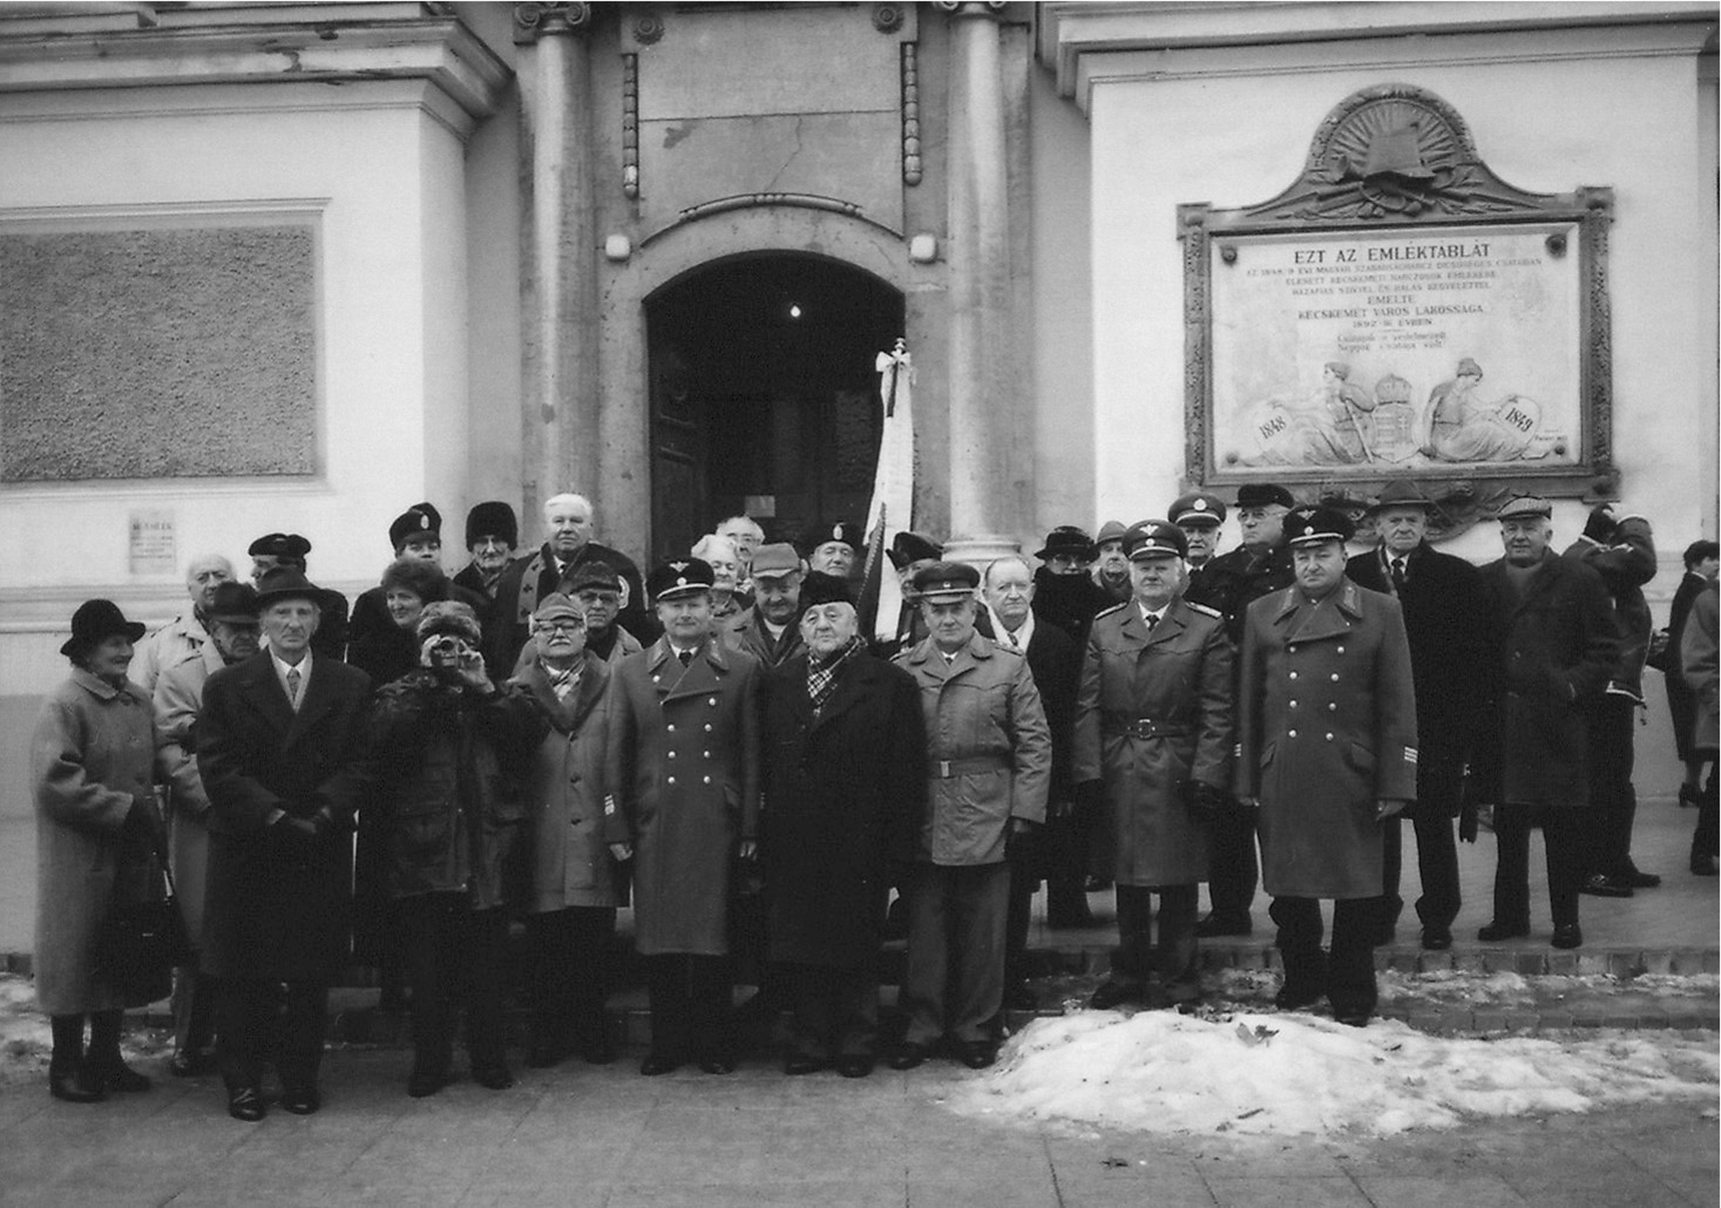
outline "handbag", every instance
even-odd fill
[[[96,934],[93,966],[105,977],[115,993],[127,1007],[141,1007],[168,997],[172,991],[172,969],[190,963],[194,953],[179,908],[173,879],[159,833],[152,828],[152,849],[166,886],[165,896],[144,901],[113,901]]]

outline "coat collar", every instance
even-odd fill
[[[129,682],[123,689],[114,686],[80,667],[73,667],[71,676],[72,681],[98,699],[105,702],[113,700],[123,695],[130,697],[136,703],[145,703],[148,699],[141,689]]]
[[[565,701],[558,699],[542,663],[535,661],[515,677],[515,682],[524,687],[538,702],[555,728],[566,735],[578,729],[603,693],[612,671],[612,665],[588,649],[582,655],[583,667],[577,687],[569,699]]]
[[[1360,587],[1347,577],[1333,592],[1317,603],[1311,604],[1296,585],[1282,590],[1274,618],[1274,624],[1290,624],[1287,634],[1290,639],[1305,641],[1343,635],[1353,632],[1354,624],[1364,616]]]
[[[657,639],[647,652],[647,666],[659,695],[666,700],[703,693],[715,689],[730,670],[730,665],[715,637],[708,635],[703,645],[685,668],[681,668],[666,635]]]

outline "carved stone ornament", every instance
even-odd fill
[[[632,31],[634,39],[641,45],[653,45],[663,38],[665,31],[665,24],[657,13],[645,13],[635,20]]]
[[[514,29],[514,42],[521,44],[535,42],[540,36],[571,33],[580,34],[590,31],[594,18],[594,5],[578,0],[545,0],[541,2],[515,4],[513,9]]]
[[[902,173],[905,184],[912,186],[918,185],[924,177],[923,165],[917,44],[911,41],[902,43],[901,48]]]
[[[1177,235],[1184,248],[1186,479],[1191,487],[1217,488],[1274,480],[1303,495],[1338,485],[1364,499],[1395,478],[1413,477],[1440,506],[1445,533],[1458,532],[1515,490],[1590,500],[1619,497],[1618,472],[1612,461],[1611,307],[1607,251],[1614,193],[1607,187],[1582,187],[1563,194],[1534,194],[1504,182],[1483,163],[1462,117],[1444,99],[1416,86],[1388,83],[1359,90],[1337,105],[1315,131],[1301,176],[1269,201],[1229,210],[1197,202],[1178,206]]]
[[[935,0],[934,8],[955,18],[972,17],[981,17],[998,18],[1006,6],[1006,0]]]
[[[882,33],[893,33],[902,28],[906,15],[904,6],[900,4],[879,4],[874,6],[872,14],[872,23],[875,29]]]

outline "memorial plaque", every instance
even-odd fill
[[[1304,494],[1366,496],[1390,478],[1411,474],[1459,511],[1483,510],[1518,489],[1585,499],[1618,497],[1617,474],[1611,462],[1611,335],[1605,256],[1612,190],[1585,187],[1566,194],[1531,194],[1501,181],[1483,164],[1457,111],[1426,90],[1393,83],[1359,91],[1337,106],[1317,131],[1302,176],[1277,197],[1255,206],[1223,211],[1201,203],[1178,207],[1185,266],[1187,479],[1210,487],[1272,479]]]
[[[176,546],[176,519],[172,509],[152,508],[131,511],[129,519],[129,570],[133,576],[174,576],[178,569]]]

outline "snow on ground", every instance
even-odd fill
[[[1308,1014],[1143,1011],[1133,1014],[1087,1010],[1035,1021],[1005,1045],[998,1065],[982,1077],[962,1082],[950,1095],[950,1106],[965,1113],[1133,1131],[1259,1135],[1395,1134],[1413,1129],[1448,1128],[1481,1117],[1590,1110],[1608,1105],[1680,1098],[1716,1102],[1721,1066],[1713,1036],[1694,1038],[1667,1032],[1585,1032],[1581,1038],[1456,1038],[1420,1034],[1401,1022],[1377,1020],[1361,1030]]]
[[[45,1077],[52,1045],[49,1021],[36,1007],[33,980],[18,975],[0,974],[0,1087]],[[166,1030],[134,1027],[127,1029],[122,1038],[122,1050],[128,1061],[150,1058],[169,1051],[172,1037]]]

